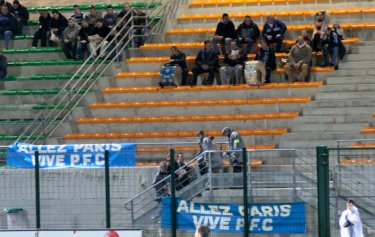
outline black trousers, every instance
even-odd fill
[[[76,48],[77,50],[76,43],[74,42],[67,42],[69,43],[64,43],[63,48],[65,56],[69,59],[74,59],[76,55]]]
[[[35,32],[32,42],[32,46],[35,47],[39,46],[38,45],[38,41],[41,40],[41,47],[47,47],[47,41],[48,35],[47,37],[48,30],[43,28],[40,28],[39,30]]]
[[[215,66],[208,66],[210,67],[206,70],[201,67],[202,66],[197,66],[192,70],[193,74],[193,79],[191,85],[196,85],[197,83],[197,77],[201,74],[209,72],[207,73],[209,73],[208,77],[206,81],[207,82],[202,84],[212,85],[214,81],[215,76],[216,68]]]

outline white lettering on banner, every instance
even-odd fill
[[[87,165],[87,164],[91,163],[91,154],[84,154],[82,155],[83,159],[83,165]]]
[[[221,230],[229,230],[230,217],[222,217],[204,216],[199,216],[199,218],[195,215],[193,215],[193,220],[195,227],[197,227],[201,225],[205,225],[209,227],[210,229],[214,229],[218,228]]]
[[[259,229],[259,226],[258,225],[260,221],[260,219],[256,218],[251,218],[250,221],[250,229],[252,232],[255,228],[258,229]]]
[[[198,214],[216,215],[220,215],[233,216],[233,213],[230,213],[230,206],[207,205],[207,209],[206,209],[205,205],[198,205],[192,202],[190,202],[190,208],[188,202],[184,201],[186,200],[181,200],[177,209],[177,213],[183,211],[187,213]]]
[[[94,152],[94,146],[90,144],[86,144],[85,146],[84,144],[84,147],[82,151],[83,152],[89,152],[87,151],[91,152]]]
[[[241,229],[242,228],[244,228],[244,219],[242,218],[238,218],[237,221],[236,225],[236,229],[237,231]]]
[[[271,206],[261,206],[261,209],[264,216],[268,216],[272,217],[273,215],[273,207]]]
[[[65,162],[64,161],[64,157],[66,156],[62,155],[56,155],[56,166],[58,167],[62,167],[66,166]]]
[[[188,206],[187,201],[183,200],[181,200],[177,209],[177,211],[178,213],[182,211],[187,212],[185,213],[189,213],[189,209]]]
[[[262,220],[262,223],[261,220],[258,218],[251,218],[250,221],[250,231],[254,231],[254,229],[258,230],[259,231],[261,227],[262,232],[263,231],[272,231],[273,229],[272,223],[273,223],[271,218],[267,218]],[[237,231],[244,227],[244,219],[242,218],[238,218],[237,221],[236,225],[236,229]]]
[[[78,144],[80,145],[73,145],[73,149],[75,153],[82,149],[84,146],[83,144]]]
[[[99,165],[98,166],[106,164],[105,163],[105,159],[104,161],[105,155],[103,153],[101,154],[96,154],[95,157],[95,165]]]
[[[207,206],[211,211],[211,213],[209,214],[214,215],[221,215],[221,212],[219,211],[218,210],[219,207],[216,205],[209,205]]]
[[[282,214],[281,212],[280,216],[285,217],[290,216],[291,212],[291,207],[292,209],[291,205],[281,205],[280,207]]]
[[[78,164],[80,160],[80,156],[78,154],[74,154],[70,156],[70,166],[74,166],[77,162]]]
[[[220,229],[223,230],[229,230],[229,226],[231,219],[230,217],[222,217],[220,223]]]
[[[99,144],[95,144],[94,146],[95,152],[105,152],[105,146],[107,145]]]
[[[233,213],[230,213],[230,206],[219,206],[219,209],[223,210],[222,215],[234,216],[233,215]]]
[[[252,214],[250,214],[252,217],[257,216],[263,216],[263,215],[259,210],[257,206],[252,206],[251,209],[250,213]]]
[[[271,225],[266,225],[268,224],[272,224],[273,222],[271,218],[267,218],[263,220],[262,229],[264,231],[271,231],[273,230],[273,226]]]
[[[65,149],[66,145],[59,145],[57,151],[57,153],[67,153],[67,150]]]

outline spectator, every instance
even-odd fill
[[[135,11],[134,22],[134,26],[135,30],[134,34],[136,35],[134,44],[135,43],[134,47],[137,48],[138,48],[144,44],[148,31],[147,22],[147,18],[145,13],[139,9],[136,9]]]
[[[124,3],[123,9],[122,9],[118,15],[118,18],[123,18],[130,10],[130,13],[125,17],[124,22],[125,23],[133,16],[135,15],[133,11],[132,12],[131,7],[129,3]]]
[[[339,224],[341,229],[340,231],[341,237],[363,237],[363,227],[358,208],[355,205],[353,200],[349,200],[347,203],[347,209],[343,211],[340,217]]]
[[[303,30],[301,33],[301,35],[303,38],[311,48],[312,45],[312,42],[308,34],[307,30]],[[296,42],[297,44],[297,41]]]
[[[190,184],[189,173],[191,172],[189,167],[185,165],[184,156],[182,153],[178,153],[177,156],[177,160],[176,165],[177,163],[176,170],[177,181],[176,184],[176,190],[180,190]]]
[[[198,159],[198,164],[199,170],[201,175],[203,175],[209,171],[209,162],[211,162],[211,172],[214,173],[220,173],[223,165],[222,160],[219,153],[209,153],[211,154],[205,153],[207,154],[202,155],[202,157]],[[213,142],[214,138],[214,137],[206,135],[203,130],[201,130],[197,133],[200,150],[198,154],[199,155],[207,151],[214,151],[217,149],[216,148]]]
[[[200,225],[202,226],[197,227],[195,234],[195,237],[209,237],[210,233],[210,228],[206,226]]]
[[[312,47],[315,52],[323,50],[322,49],[322,45],[321,43],[322,37],[326,28],[327,28],[330,22],[330,18],[327,12],[323,11],[321,11],[312,15],[314,27],[314,30],[312,36]]]
[[[81,28],[78,34],[77,49],[77,58],[82,59],[87,59],[89,55],[89,46],[88,48],[89,42],[89,36],[93,35],[94,33],[94,29],[93,27],[89,25],[87,20],[83,20],[81,23]]]
[[[18,30],[17,34],[22,34],[22,30],[24,25],[27,25],[29,20],[29,12],[27,8],[20,4],[21,3],[17,0],[14,0],[13,3],[11,10],[11,12],[16,18],[18,25]]]
[[[8,7],[8,9],[11,9],[11,5],[12,7],[11,3],[7,2],[4,0],[0,0],[0,7],[4,6],[4,5]]]
[[[270,83],[271,81],[270,79],[272,71],[276,69],[276,58],[274,49],[269,47],[265,41],[261,39],[259,47],[256,52],[256,55],[255,60],[258,60],[257,71],[260,72],[261,76],[261,81],[266,83]]]
[[[163,161],[160,164],[160,169],[157,174],[156,174],[154,179],[153,184],[156,191],[156,198],[155,200],[159,203],[160,203],[163,196],[167,196],[169,195],[168,184],[168,180],[165,178],[169,175],[167,171],[167,162]]]
[[[196,85],[197,83],[197,79],[200,74],[208,72],[209,74],[207,80],[203,84],[213,85],[215,74],[219,66],[219,60],[218,55],[212,48],[212,46],[211,41],[207,40],[204,43],[204,49],[200,50],[197,55],[195,61],[195,68],[193,68],[192,73],[193,71],[193,76],[192,85]]]
[[[225,65],[220,68],[220,73],[221,81],[223,84],[227,84],[231,83],[235,85],[242,84],[243,82],[243,70],[244,62],[246,59],[246,55],[244,55],[242,50],[236,46],[236,41],[233,40],[230,45],[230,49],[228,53],[228,54],[225,55],[224,61]]]
[[[61,13],[56,10],[53,10],[52,13],[52,17],[50,21],[49,30],[49,40],[55,43],[58,43],[63,37],[63,32],[68,25],[68,21],[67,20]]]
[[[337,69],[338,71],[338,63],[339,59],[338,59],[340,47],[345,49],[342,43],[340,34],[335,30],[328,27],[325,32],[325,33],[322,38],[323,53],[322,62],[321,66],[328,66],[326,65],[334,66],[336,71]]]
[[[107,8],[107,12],[105,16],[104,17],[104,24],[110,28],[111,29],[116,25],[117,21],[117,13],[115,13],[112,6],[110,5],[108,5]]]
[[[78,36],[81,28],[72,18],[68,20],[68,25],[65,29],[63,33],[64,40],[63,43],[63,47],[65,56],[69,59],[74,59],[76,58],[77,44]]]
[[[5,47],[7,50],[10,46],[10,41],[13,34],[14,36],[17,31],[17,21],[15,17],[11,14],[9,12],[8,6],[4,5],[1,7],[0,22],[0,37],[4,37],[5,39]]]
[[[225,127],[222,131],[222,135],[228,137],[229,146],[229,150],[231,151],[236,150],[242,150],[245,146],[244,142],[240,134],[234,130],[230,129],[229,127]],[[241,172],[243,163],[242,152],[226,152],[223,154],[224,156],[228,155],[230,160],[233,167],[233,172]]]
[[[102,17],[102,13],[99,11],[97,11],[95,6],[91,6],[89,9],[89,13],[86,17],[86,20],[87,18],[89,24],[93,26],[96,24],[97,20],[102,19],[103,19]]]
[[[74,13],[71,17],[71,19],[73,19],[75,23],[81,26],[82,21],[85,19],[86,19],[86,15],[82,12],[81,11],[78,5],[74,5],[73,7],[73,11]]]
[[[238,47],[241,47],[243,43],[247,44],[247,47],[245,51],[244,49],[244,55],[248,55],[251,51],[253,45],[257,38],[259,37],[260,33],[258,26],[252,20],[250,16],[246,16],[244,22],[239,25],[237,29],[237,39]]]
[[[276,44],[276,52],[280,52],[281,50],[282,44],[284,37],[284,35],[287,29],[286,25],[281,21],[276,19],[273,15],[269,15],[268,14],[266,23],[264,25],[262,33],[264,39],[266,40],[267,44],[277,43]]]
[[[289,61],[288,64],[284,66],[285,72],[288,76],[289,82],[298,81],[306,81],[307,75],[308,77],[309,68],[310,62],[311,64],[312,51],[311,47],[305,41],[302,36],[298,36],[297,44],[292,47],[288,57]]]
[[[95,27],[93,33],[94,38],[90,40],[90,49],[91,53],[95,58],[97,55],[97,48],[100,44],[100,52],[103,52],[106,47],[111,39],[111,37],[105,38],[109,35],[110,31],[109,27],[104,25],[103,20],[104,19],[98,19],[95,24]]]
[[[4,55],[0,49],[0,80],[4,80],[7,75],[7,59]]]
[[[172,46],[171,49],[171,53],[170,60],[171,58],[170,64],[175,66],[179,66],[181,69],[182,74],[181,77],[182,78],[181,85],[187,85],[188,83],[188,70],[186,60],[186,55],[175,46]]]
[[[38,45],[38,41],[40,38],[41,42],[41,47],[46,47],[47,45],[48,32],[51,18],[50,14],[46,11],[42,11],[40,14],[39,19],[39,28],[35,33],[32,41],[32,45],[33,47],[37,47]]]
[[[228,14],[224,13],[222,16],[222,21],[217,24],[217,26],[215,34],[213,38],[213,47],[217,54],[221,54],[221,50],[219,49],[218,44],[219,42],[221,45],[225,45],[225,53],[229,52],[230,47],[230,43],[231,41],[236,39],[237,37],[234,24],[233,23],[229,18]]]

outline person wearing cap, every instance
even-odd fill
[[[201,176],[209,171],[208,165],[211,163],[211,172],[214,173],[220,173],[223,164],[219,153],[206,153],[202,155],[202,157],[198,159],[198,166],[200,170]],[[217,150],[216,147],[213,142],[214,138],[214,137],[210,136],[207,136],[203,130],[199,130],[197,134],[200,148],[198,155],[200,155],[206,151],[213,151]]]
[[[224,127],[222,130],[222,135],[228,137],[229,146],[228,151],[230,152],[226,152],[222,155],[229,155],[231,163],[233,167],[233,172],[240,172],[242,171],[242,167],[243,161],[240,151],[236,152],[232,152],[235,150],[242,150],[245,146],[244,142],[240,134],[234,130],[233,130],[228,127]]]

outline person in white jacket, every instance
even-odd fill
[[[353,200],[349,200],[347,203],[347,210],[343,211],[340,218],[339,223],[341,230],[341,237],[364,237],[363,233],[362,224],[359,213],[358,209],[355,205]]]

